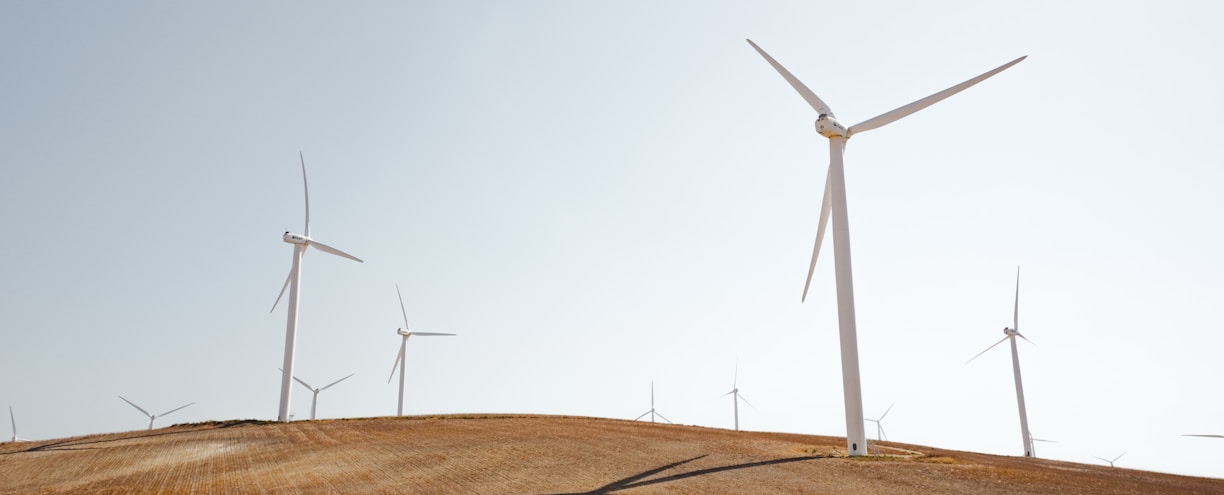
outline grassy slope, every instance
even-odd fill
[[[283,424],[242,421],[177,426],[155,430],[89,436],[49,441],[0,444],[0,493],[453,493],[457,494],[648,493],[1110,493],[1224,493],[1224,481],[1061,462],[957,452],[893,443],[885,451],[896,456],[851,459],[843,457],[842,438],[747,432],[590,418],[488,415],[312,421]]]

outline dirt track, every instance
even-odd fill
[[[312,421],[283,424],[234,421],[38,442],[0,444],[0,494],[53,493],[384,493],[474,494],[845,493],[1087,494],[1224,493],[1224,481],[1070,463],[957,452],[891,443],[883,451],[891,456],[846,459],[840,438],[747,432],[588,418],[488,415]]]

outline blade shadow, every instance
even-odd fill
[[[721,472],[788,463],[827,458],[829,456],[804,456],[784,458],[728,465],[702,469],[651,479],[644,479],[659,473],[709,456],[707,454],[669,464],[618,480],[590,491],[552,494],[550,495],[599,495],[610,494],[618,491],[669,482]]]

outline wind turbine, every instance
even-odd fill
[[[739,393],[737,385],[738,367],[738,362],[736,363],[735,374],[733,380],[733,387],[731,391],[722,396],[733,395],[734,419],[735,430],[739,431],[738,414],[738,402],[742,399],[746,404],[751,405],[749,401],[742,397]],[[652,412],[653,410],[653,382],[652,384]]]
[[[298,308],[300,294],[301,270],[301,262],[307,247],[313,247],[321,251],[353,260],[359,262],[363,260],[314,240],[310,236],[309,199],[304,158],[299,151],[302,170],[305,196],[305,234],[296,234],[285,231],[282,238],[286,242],[294,245],[292,268],[270,312],[274,310],[288,288],[290,293],[289,297],[284,362],[282,369],[282,382],[278,416],[278,421],[285,422],[289,420],[289,409],[293,371]]]
[[[883,440],[887,440],[887,437],[882,426],[882,421],[891,410],[895,403],[893,403],[879,418],[873,419],[866,419],[866,421],[872,422],[876,423],[877,427],[877,441]]]
[[[1117,460],[1123,456],[1127,452],[1123,452],[1111,460],[1112,459],[1107,459],[1097,456],[1092,456],[1094,457],[1108,463],[1111,468],[1115,467],[1114,464]]]
[[[157,417],[161,417],[187,407],[194,404],[194,402],[179,407],[157,415],[151,414],[144,409],[119,395],[122,400],[146,415],[150,418],[148,429],[152,431],[154,421]]]
[[[1012,361],[1022,437],[1026,457],[1035,457],[1034,443],[1029,430],[1020,369],[1019,364],[1016,337],[1032,342],[1018,332],[1018,302],[1019,280],[1019,266],[1017,272],[1016,293],[1013,326],[1003,330],[1005,337],[964,363],[967,364],[1004,341],[1010,340]]]
[[[445,333],[421,332],[409,331],[405,308],[402,299],[402,295],[397,283],[396,287],[399,300],[404,321],[404,327],[397,330],[397,333],[402,336],[402,340],[400,349],[388,380],[388,385],[394,376],[396,367],[399,367],[399,393],[397,411],[398,416],[403,416],[403,408],[405,380],[406,344],[410,336],[453,336],[457,334]]]
[[[655,410],[654,399],[654,386],[652,380],[651,385],[651,409],[634,419],[634,421],[639,420],[644,417],[648,414],[651,416],[651,422],[654,423],[655,421],[655,416],[657,416],[670,424],[674,424],[671,421]]]
[[[831,108],[813,92],[751,40],[746,41],[819,113],[815,126],[818,133],[830,140],[830,160],[812,259],[801,300],[805,300],[830,213],[832,215],[835,273],[837,292],[844,400],[846,416],[848,454],[852,456],[864,455],[865,435],[854,306],[846,193],[843,160],[846,141],[854,135],[886,125],[927,107],[980,82],[1018,63],[1027,57],[1021,57],[992,70],[947,89],[846,128],[836,120]]]
[[[292,378],[313,392],[313,395],[310,420],[316,419],[317,398],[320,392],[329,388],[355,375],[354,373],[347,376],[320,388],[315,388],[295,376]]]
[[[15,423],[15,417],[11,405],[9,407],[11,424],[13,433],[13,435],[10,441],[13,442],[25,441],[25,439],[18,437]]]

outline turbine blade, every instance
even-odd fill
[[[826,181],[820,214],[818,222],[818,229],[810,265],[805,284],[801,302],[805,302],[807,294],[817,261],[820,249],[828,222],[832,202],[831,185],[831,165],[827,174]]]
[[[393,377],[394,377],[396,369],[399,366],[400,362],[404,357],[405,352],[404,351],[405,346],[402,344],[400,350],[394,363],[390,374],[387,383],[390,384]]]
[[[402,294],[399,289],[398,284],[396,284],[397,294],[401,308],[403,318],[404,322],[404,330],[408,332],[409,328],[408,321],[406,315],[406,310],[404,304],[402,300]]]
[[[884,419],[891,410],[895,405],[895,403],[893,403],[886,411],[879,419],[880,420]]]
[[[1097,456],[1094,455],[1093,457],[1105,462],[1112,462],[1108,459],[1107,459]]]
[[[126,399],[121,396],[118,397],[122,399],[122,400],[138,410],[147,416],[152,417],[149,413],[142,408],[136,405],[130,401]]]
[[[320,389],[320,392],[329,388],[355,375],[355,373],[353,373],[332,383],[325,386]]]
[[[654,411],[654,414],[665,421],[670,424],[674,424],[674,423],[656,411]]]
[[[725,394],[720,395],[720,397],[723,397],[734,394],[737,392],[734,390],[731,391]]]
[[[777,72],[807,101],[809,105],[819,113],[834,117],[833,112],[826,103],[822,101],[819,97],[762,49],[749,39],[748,43],[774,67]]]
[[[646,412],[634,419],[634,421],[637,421],[654,411],[648,411]]]
[[[738,359],[737,357],[735,368],[735,373],[733,377],[733,390],[737,389],[738,367]]]
[[[923,109],[974,85],[1024,60],[1028,56],[1023,56],[978,76],[932,95],[854,125],[849,128],[848,133],[850,135],[881,127]]]
[[[293,275],[292,268],[287,276],[284,284],[273,306],[270,311],[270,313],[273,312],[289,286]]]
[[[182,409],[194,404],[194,402],[179,407],[163,413],[157,417],[164,417],[164,416]]]
[[[17,436],[16,428],[15,423],[15,418],[11,405],[9,407],[10,413],[10,417],[13,434],[13,437],[16,438]]]
[[[987,348],[983,351],[979,353],[965,363],[967,365],[978,357],[985,353],[994,347],[1000,344],[1008,339],[1008,336],[1005,337],[991,346]]]
[[[1021,334],[1017,332],[1017,336],[1030,343],[1031,344],[1036,345],[1035,343],[1026,337]]]
[[[315,389],[307,383],[300,379],[295,376],[291,378],[307,388],[312,391]]]
[[[409,332],[413,336],[454,336],[457,334],[447,333],[425,332]]]
[[[755,406],[748,401],[742,394],[737,394],[737,398],[755,409]]]
[[[358,258],[334,248],[326,245],[317,241],[310,240],[309,245],[327,253],[343,257],[359,262],[364,262]]]
[[[1181,436],[1194,437],[1219,438],[1224,438],[1224,435],[1206,434],[1185,434]]]
[[[1019,285],[1019,281],[1020,269],[1018,265],[1017,270],[1017,275],[1015,296],[1014,315],[1013,326],[1012,328],[1018,332],[1018,305]]]
[[[1123,452],[1123,453],[1114,458],[1112,462],[1115,462],[1127,453],[1128,452]]]
[[[304,158],[301,151],[299,151],[303,176],[303,181],[305,197],[305,231],[304,235],[309,238],[310,234],[310,221],[309,200],[308,187],[306,175],[306,170],[304,164]]]

